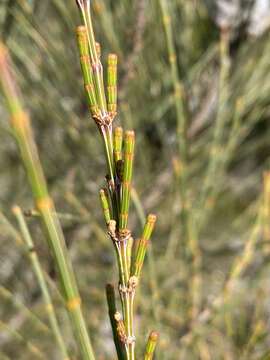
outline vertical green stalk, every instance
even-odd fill
[[[122,160],[122,151],[123,135],[123,131],[121,127],[116,127],[114,131],[114,141],[113,145],[114,149],[114,160],[116,164],[120,161]],[[119,169],[120,171],[119,170],[120,177],[119,175],[120,181],[122,177],[121,173],[121,169]]]
[[[112,284],[107,284],[106,289],[106,295],[109,314],[114,340],[118,358],[118,360],[125,360],[125,355],[123,345],[120,340],[118,336],[117,329],[117,322],[115,318],[115,315],[117,311],[116,307],[116,303],[114,287]]]
[[[135,135],[133,131],[127,131],[125,134],[124,143],[124,147],[123,158],[124,162],[122,186],[121,191],[120,217],[119,218],[119,230],[123,230],[127,228],[130,199],[131,182],[133,169],[134,148],[135,142]]]
[[[201,263],[201,255],[196,231],[194,231],[194,220],[191,211],[191,205],[188,198],[187,175],[187,167],[188,149],[186,129],[187,127],[187,121],[184,106],[184,87],[180,80],[179,71],[177,65],[177,59],[174,42],[172,25],[170,12],[169,9],[169,2],[165,0],[158,0],[162,15],[169,59],[172,79],[174,88],[174,100],[177,122],[177,136],[179,153],[180,169],[178,177],[179,183],[179,188],[181,199],[181,207],[182,232],[184,241],[185,259],[187,268],[189,268],[191,259],[192,272],[188,271],[188,277],[191,276],[193,280],[188,279],[189,283],[193,318],[198,312],[198,308],[200,307],[201,277],[200,273]]]
[[[153,251],[151,242],[150,244],[149,242],[147,252],[147,273],[150,287],[152,295],[152,305],[154,320],[159,321],[158,301],[160,298],[158,282],[157,275],[156,266]],[[140,223],[142,230],[144,229],[146,218],[140,199],[136,190],[133,186],[131,192],[131,197],[136,211],[139,218]],[[136,256],[137,249],[137,245],[135,250],[134,248],[134,256]]]
[[[78,26],[76,31],[77,35],[78,48],[79,48],[81,68],[83,76],[86,95],[87,101],[91,112],[94,116],[98,116],[99,110],[94,89],[93,79],[93,75],[92,70],[90,64],[90,57],[88,41],[87,34],[87,30],[85,26]]]
[[[112,123],[117,113],[117,64],[118,60],[116,54],[108,54],[107,79],[107,85],[108,105],[107,103],[108,112],[107,116],[109,117],[110,121],[110,125],[107,127],[105,127],[106,135],[108,141],[111,160],[114,165],[113,167],[114,175],[116,175],[116,165],[113,160],[114,154],[114,147],[112,129],[111,123]],[[116,201],[118,207],[119,205],[119,200],[116,195]],[[115,183],[114,186],[118,186]],[[114,190],[117,191],[117,189]]]
[[[101,189],[100,192],[100,196],[101,204],[103,211],[105,221],[107,225],[110,223],[111,219],[111,215],[109,202],[109,198],[106,189]]]
[[[117,127],[114,129],[113,136],[113,152],[115,165],[116,185],[116,192],[115,196],[117,197],[117,220],[119,220],[120,207],[121,195],[121,189],[120,185],[123,179],[123,162],[122,158],[123,154],[122,155],[123,137],[123,130],[121,127]]]
[[[123,161],[123,176],[121,180],[120,208],[119,221],[119,229],[120,237],[123,233],[124,237],[127,231],[130,197],[131,182],[133,169],[133,164],[135,140],[135,135],[133,131],[127,131],[124,138]],[[128,339],[132,339],[128,344],[128,360],[135,360],[135,344],[133,340],[134,335],[133,331],[133,306],[135,291],[122,292],[122,297],[124,316],[124,320]],[[130,236],[125,240],[120,242],[120,253],[123,261],[124,271],[124,277],[122,286],[127,287],[129,286],[130,272],[130,243],[132,240]]]
[[[0,80],[11,116],[11,122],[13,129],[31,187],[37,209],[40,213],[47,240],[55,261],[59,276],[63,297],[64,297],[78,345],[84,360],[93,360],[95,359],[81,308],[81,302],[74,273],[66,245],[62,229],[58,220],[53,202],[49,195],[46,182],[41,164],[39,159],[38,152],[33,136],[29,118],[22,108],[20,101],[20,96],[11,72],[10,60],[6,49],[1,44],[0,49]]]
[[[242,133],[241,118],[243,112],[244,106],[244,99],[239,97],[235,103],[235,108],[231,126],[229,133],[228,138],[225,144],[219,147],[221,150],[217,151],[219,159],[218,163],[219,179],[224,178],[226,169],[237,146],[242,136],[241,133]],[[211,187],[209,185],[209,192],[206,199],[202,200],[203,196],[202,194],[201,203],[205,202],[205,205],[202,212],[198,206],[198,217],[199,219],[197,225],[197,233],[203,228],[213,209],[221,186],[222,182],[217,179],[215,175],[216,175],[217,170],[212,175],[215,181],[215,184],[213,184],[213,179]]]
[[[98,101],[98,96],[95,85],[94,80],[94,74],[91,62],[93,55],[91,55],[91,49],[89,45],[88,38],[88,33],[87,26],[78,26],[76,31],[77,35],[77,39],[80,56],[80,60],[84,83],[87,101],[92,117],[96,120],[103,138],[105,150],[108,169],[112,182],[114,177],[113,155],[112,146],[112,142],[111,137],[110,130],[107,126],[101,125],[101,121],[104,117],[104,112]],[[96,42],[94,51],[97,57],[96,48]]]
[[[229,141],[227,147],[222,148],[223,132],[226,121],[225,106],[228,99],[228,80],[230,68],[229,49],[229,38],[230,34],[227,29],[221,29],[220,46],[220,63],[219,86],[219,93],[217,117],[214,129],[214,133],[209,162],[206,172],[205,180],[202,189],[195,211],[195,217],[191,221],[190,230],[194,235],[190,238],[196,240],[191,242],[190,241],[193,257],[193,270],[194,274],[193,279],[192,293],[193,301],[193,318],[197,316],[201,300],[200,301],[201,293],[200,295],[201,279],[200,270],[202,261],[197,239],[209,213],[209,208],[206,204],[211,204],[215,199],[216,192],[215,187],[216,177],[217,171],[222,170],[224,162],[226,162],[232,147],[234,147],[234,133]],[[239,118],[239,113],[237,108],[236,110],[237,114],[234,120],[233,130],[237,129]]]
[[[171,21],[171,17],[169,12],[168,3],[166,0],[158,0],[161,10],[164,27],[165,34],[166,38],[167,48],[170,65],[171,75],[172,80],[174,89],[174,103],[176,112],[177,124],[177,137],[179,149],[179,157],[181,165],[181,170],[179,175],[180,187],[181,198],[183,210],[182,209],[183,224],[185,225],[187,221],[186,219],[187,215],[186,202],[187,198],[186,175],[187,150],[186,127],[186,117],[184,109],[183,94],[184,94],[183,85],[181,84],[180,77],[177,65],[177,58],[175,50],[173,35],[173,31]]]
[[[102,64],[100,58],[101,54],[100,45],[97,46],[94,34],[90,10],[90,0],[77,0],[84,26],[77,27],[84,30],[83,41],[81,45],[80,36],[78,36],[79,49],[82,60],[82,51],[86,51],[89,58],[88,70],[91,74],[91,84],[86,87],[86,90],[92,116],[98,127],[103,139],[108,169],[108,174],[110,177],[111,186],[110,191],[111,197],[116,201],[113,201],[114,214],[116,217],[117,213],[118,200],[115,194],[115,181],[114,177],[115,173],[115,168],[113,158],[112,122],[115,115],[112,111],[107,111],[106,95],[105,95]],[[109,72],[110,74],[110,80],[117,82],[116,68],[117,58],[112,60],[113,65]],[[87,73],[82,66],[82,71],[85,84],[88,80]],[[95,107],[93,107],[91,99],[95,99]],[[114,92],[114,101],[116,101],[116,92]],[[112,95],[112,86],[109,94]],[[88,46],[85,45],[87,38]],[[113,68],[113,77],[111,71]]]
[[[234,285],[250,264],[254,257],[256,249],[257,244],[260,238],[263,231],[263,203],[260,201],[257,215],[254,223],[249,237],[245,243],[243,250],[239,256],[235,259],[232,265],[226,281],[222,290],[211,302],[211,304],[202,311],[194,322],[190,330],[183,336],[181,340],[183,345],[191,344],[195,338],[198,333],[196,331],[196,327],[200,327],[203,323],[204,324],[211,322],[219,312],[222,306],[226,310],[225,315],[228,316],[229,303],[234,287]]]
[[[113,54],[109,54],[108,58],[107,77],[107,83],[108,103],[108,111],[114,116],[115,116],[117,109],[117,55]]]
[[[30,259],[37,279],[40,287],[45,306],[48,316],[51,328],[54,334],[57,343],[62,354],[62,360],[69,360],[68,352],[64,341],[61,332],[55,312],[51,297],[46,283],[40,263],[37,253],[36,253],[34,244],[27,225],[24,218],[23,214],[21,210],[18,206],[13,207],[13,211],[17,219],[23,239],[24,240],[28,250]]]
[[[119,356],[119,341],[125,351],[124,360],[135,360],[135,339],[133,322],[134,302],[135,292],[138,281],[137,275],[131,276],[132,262],[134,249],[132,236],[131,232],[128,228],[128,222],[132,175],[135,140],[135,135],[133,131],[126,131],[123,142],[123,130],[119,127],[113,131],[112,126],[113,121],[117,113],[117,56],[113,54],[108,55],[107,82],[107,100],[105,94],[102,66],[97,51],[90,10],[90,0],[77,0],[78,4],[87,34],[89,51],[90,65],[92,70],[93,92],[97,101],[98,112],[97,114],[90,110],[93,118],[96,123],[104,141],[108,170],[107,183],[108,195],[102,188],[100,195],[102,208],[109,235],[115,248],[119,273],[119,291],[122,307],[123,316],[116,310],[112,319],[113,309],[113,300],[112,289],[107,288],[107,296],[110,315],[116,348]],[[88,76],[88,71],[82,65],[82,71],[84,79]],[[85,42],[85,38],[82,46],[79,42],[80,53],[86,49]]]
[[[142,237],[140,238],[133,266],[133,270],[132,274],[138,278],[138,280],[140,279],[142,268],[144,261],[145,256],[148,243],[153,231],[155,224],[156,220],[156,216],[152,214],[149,214],[147,218],[143,231]]]
[[[98,55],[91,17],[90,10],[90,0],[78,0],[77,2],[80,9],[81,14],[83,21],[86,26],[90,53],[90,57],[93,74],[93,80],[98,104],[101,111],[104,116],[107,110],[106,99],[104,90],[103,69],[100,59]]]
[[[219,86],[219,94],[217,114],[214,130],[213,140],[211,146],[211,150],[209,162],[206,172],[205,179],[197,207],[198,215],[197,217],[199,230],[204,222],[207,211],[205,211],[207,203],[212,201],[213,188],[215,184],[217,173],[221,164],[224,150],[222,144],[224,127],[227,119],[225,112],[225,106],[228,100],[228,80],[230,68],[229,49],[230,32],[226,29],[222,29],[220,37],[220,63]]]
[[[122,297],[124,297],[123,303],[124,309],[123,309],[125,317],[124,319],[125,323],[125,327],[127,334],[127,359],[130,360],[135,360],[135,342],[133,314],[134,309],[134,305],[135,289],[131,294],[126,294]]]
[[[159,336],[158,332],[152,331],[149,336],[146,347],[144,358],[144,360],[151,360],[153,359],[155,350]]]

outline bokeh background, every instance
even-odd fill
[[[110,51],[119,55],[119,108],[117,124],[136,131],[136,154],[131,225],[135,235],[139,237],[145,212],[156,212],[158,221],[145,266],[141,288],[137,302],[138,359],[150,329],[157,329],[161,334],[156,358],[162,360],[270,359],[270,304],[269,300],[270,216],[270,198],[267,190],[269,162],[270,138],[269,116],[270,108],[270,44],[269,39],[270,5],[268,0],[167,0],[177,58],[177,66],[183,89],[183,99],[187,121],[188,156],[186,193],[194,231],[198,242],[198,254],[200,265],[194,274],[191,261],[186,261],[186,247],[181,220],[182,207],[179,180],[182,171],[179,156],[174,91],[159,0],[92,0],[92,10],[97,38],[101,44],[104,61]],[[109,282],[116,282],[117,274],[112,246],[106,235],[97,192],[104,182],[105,161],[102,144],[95,125],[89,116],[84,95],[74,28],[80,23],[75,0],[0,0],[0,35],[10,50],[15,66],[17,80],[22,90],[25,106],[31,115],[37,143],[51,193],[56,202],[77,276],[92,340],[99,359],[115,359],[107,312],[104,286]],[[0,103],[0,359],[59,359],[59,354],[50,331],[39,288],[26,253],[18,240],[17,224],[11,210],[14,204],[19,204],[26,212],[34,206],[18,152],[10,131],[5,104],[1,97]],[[47,273],[58,316],[65,339],[72,353],[77,358],[66,314],[55,286],[58,278],[36,216],[28,216],[27,220],[44,269]],[[194,289],[198,305],[195,314],[191,314],[190,306],[194,276],[200,285]]]

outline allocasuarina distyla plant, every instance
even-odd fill
[[[118,288],[122,306],[122,314],[116,310],[114,290],[113,286],[107,286],[107,293],[111,323],[114,334],[114,339],[119,359],[135,360],[135,346],[136,340],[134,332],[134,297],[139,281],[148,243],[156,221],[156,215],[148,215],[141,239],[135,245],[128,225],[129,207],[134,154],[135,136],[134,131],[127,131],[123,134],[123,129],[117,126],[114,130],[112,125],[117,112],[117,56],[113,54],[108,54],[106,86],[103,76],[103,69],[100,57],[100,45],[96,42],[92,24],[90,9],[90,0],[77,0],[84,26],[77,27],[77,37],[80,54],[80,58],[85,90],[89,108],[92,117],[96,123],[104,143],[108,172],[106,176],[106,188],[100,190],[100,199],[109,236],[115,248],[119,272],[119,283]],[[152,359],[157,339],[157,333],[152,333],[144,357],[146,359]]]
[[[114,53],[108,56],[106,91],[103,76],[103,70],[100,58],[100,45],[95,41],[90,12],[90,0],[77,0],[84,25],[77,28],[77,35],[86,94],[90,112],[101,134],[104,144],[108,170],[106,178],[107,184],[105,188],[100,190],[101,203],[109,236],[115,248],[119,272],[119,291],[122,308],[122,314],[117,309],[113,284],[107,286],[107,298],[109,313],[118,359],[123,360],[131,360],[135,359],[134,309],[135,292],[139,282],[148,242],[152,233],[156,219],[155,215],[148,215],[141,238],[135,244],[128,226],[129,206],[134,154],[135,136],[133,131],[126,131],[124,135],[122,128],[118,127],[113,130],[112,124],[117,112],[117,57]],[[60,223],[52,200],[50,196],[35,142],[29,118],[21,103],[21,94],[15,83],[12,72],[11,61],[5,47],[0,44],[0,82],[11,116],[10,120],[32,191],[36,208],[40,215],[50,249],[54,257],[62,292],[70,318],[75,338],[83,360],[96,360],[92,347],[81,307],[81,301],[76,280]],[[153,358],[158,336],[157,332],[151,332],[146,347],[144,359],[149,360]],[[57,339],[61,337],[60,329],[57,328]],[[63,346],[64,359],[66,360],[66,350]],[[47,302],[49,294],[46,294]]]

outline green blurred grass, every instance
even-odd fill
[[[153,252],[158,288],[157,292],[151,283],[149,263],[145,266],[141,294],[138,303],[138,323],[143,331],[137,340],[143,348],[149,330],[155,328],[161,332],[158,359],[260,359],[269,348],[268,259],[264,240],[260,234],[251,262],[234,287],[232,299],[227,306],[230,311],[233,331],[229,330],[224,319],[225,309],[221,309],[210,324],[196,324],[195,329],[186,319],[186,282],[187,270],[184,265],[180,218],[181,202],[174,166],[178,158],[175,130],[176,125],[172,84],[160,11],[157,0],[133,2],[126,0],[119,2],[93,0],[95,25],[104,56],[113,50],[119,54],[121,97],[118,121],[125,127],[134,128],[137,134],[135,174],[134,184],[145,210],[155,211],[159,219],[153,239]],[[105,164],[99,137],[93,122],[89,120],[83,90],[74,31],[79,21],[74,0],[28,1],[24,0],[16,3],[11,9],[12,21],[6,41],[16,65],[16,74],[24,95],[25,104],[30,111],[44,167],[52,194],[60,212],[74,215],[74,219],[62,221],[79,282],[96,350],[100,359],[113,358],[111,337],[106,310],[104,284],[116,278],[112,249],[105,235],[98,199],[98,190],[102,183]],[[269,32],[258,38],[248,38],[232,50],[228,83],[228,98],[220,113],[225,122],[221,138],[222,150],[233,134],[236,144],[224,170],[220,164],[217,168],[213,186],[216,197],[216,202],[207,201],[210,210],[198,209],[199,214],[207,214],[199,239],[203,260],[203,309],[207,308],[223,287],[233,260],[242,250],[251,232],[258,209],[258,200],[262,187],[262,172],[269,168],[269,103],[270,97]],[[219,50],[219,31],[208,14],[203,2],[171,0],[170,4],[180,75],[186,91],[186,103],[188,118],[190,157],[188,164],[188,194],[195,209],[202,189],[210,154],[217,111],[218,76],[220,67]],[[18,300],[46,322],[46,316],[42,309],[40,294],[29,264],[22,250],[17,247],[6,223],[1,222],[0,281]],[[11,209],[12,205],[17,202],[25,209],[32,208],[31,198],[17,151],[9,132],[5,107],[1,101],[0,163],[1,169],[1,209],[14,225]],[[52,336],[41,331],[35,320],[0,294],[0,319],[11,329],[15,328],[23,337],[38,346],[47,358],[57,358],[57,352],[52,344]],[[10,358],[27,359],[35,358],[23,341],[5,329],[0,336],[0,350]],[[29,222],[44,266],[54,279],[55,274],[49,255],[36,221],[33,217]],[[67,342],[72,346],[72,340],[58,295],[53,291]],[[240,131],[230,133],[239,98],[243,104],[239,112]],[[3,1],[0,5],[1,32],[5,31],[6,5]],[[138,237],[140,231],[138,215],[130,219]],[[190,343],[181,340],[191,327],[195,335]],[[139,14],[139,3],[146,9]],[[157,310],[153,313],[153,303]]]

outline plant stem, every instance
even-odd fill
[[[144,358],[144,360],[152,360],[154,355],[155,350],[157,343],[159,335],[157,332],[153,331],[152,331],[149,336],[146,347]]]
[[[167,47],[174,90],[174,100],[177,122],[177,139],[179,154],[179,166],[180,170],[177,177],[179,181],[179,188],[181,199],[181,220],[183,237],[185,246],[184,249],[185,254],[184,259],[189,270],[191,260],[192,271],[188,271],[188,280],[190,288],[189,292],[190,294],[192,305],[192,317],[195,317],[199,310],[200,305],[201,279],[200,271],[201,265],[201,255],[196,231],[194,231],[194,220],[191,211],[191,205],[188,197],[187,180],[187,167],[188,149],[186,129],[187,123],[184,107],[184,88],[182,83],[181,85],[180,77],[177,65],[177,58],[174,43],[173,32],[171,18],[168,4],[170,3],[165,0],[158,0],[162,15],[166,39]],[[189,276],[193,277],[191,283],[190,281]]]
[[[160,319],[158,306],[159,304],[160,296],[159,292],[156,265],[154,256],[151,241],[148,245],[147,256],[147,261],[149,284],[151,290],[152,296],[152,302],[153,314],[154,318],[158,323]],[[146,216],[140,199],[136,189],[132,186],[131,193],[131,198],[140,221],[141,229],[143,230],[146,220]]]
[[[0,47],[0,80],[11,116],[11,122],[20,151],[35,201],[36,207],[40,213],[44,229],[50,249],[54,257],[58,272],[62,291],[70,317],[75,337],[84,360],[93,360],[95,359],[82,311],[81,306],[81,302],[74,273],[66,245],[62,229],[56,214],[55,208],[52,200],[49,196],[46,182],[41,164],[39,159],[38,152],[34,139],[28,115],[24,111],[21,105],[19,91],[12,76],[9,56],[5,48],[2,44]]]
[[[117,310],[116,308],[116,304],[114,287],[111,283],[106,286],[106,295],[108,308],[111,325],[116,349],[118,357],[118,360],[126,360],[123,345],[120,340],[117,333],[117,325],[114,316]]]
[[[90,10],[90,0],[77,0],[84,26],[80,26],[77,30],[83,77],[85,85],[90,82],[93,93],[88,96],[91,114],[93,119],[96,123],[104,143],[107,166],[107,192],[110,196],[106,197],[106,192],[103,188],[100,193],[102,208],[109,235],[113,243],[115,249],[119,274],[119,293],[121,301],[123,316],[116,310],[112,320],[112,289],[107,293],[109,309],[116,349],[119,357],[119,342],[123,345],[125,352],[125,360],[135,360],[134,307],[135,292],[146,251],[146,243],[151,235],[142,237],[142,242],[145,246],[141,248],[140,257],[140,271],[131,273],[133,256],[133,241],[128,225],[129,211],[135,140],[135,131],[126,131],[123,139],[123,131],[119,127],[112,131],[112,124],[117,112],[117,56],[111,53],[108,57],[107,82],[106,86],[107,92],[107,101],[106,99],[102,66],[97,51]],[[85,69],[85,61],[81,61],[86,57],[90,59],[90,64],[93,75],[91,79],[88,75],[89,70]],[[88,42],[88,50],[85,45],[87,36]],[[152,223],[151,232],[153,228]]]
[[[249,237],[245,243],[243,250],[239,256],[235,259],[232,265],[230,270],[229,275],[225,283],[221,292],[212,300],[210,305],[203,310],[199,315],[196,320],[193,324],[192,327],[181,339],[182,344],[189,345],[197,335],[196,328],[199,329],[202,324],[207,324],[211,322],[219,312],[222,306],[226,307],[231,297],[233,289],[233,286],[239,278],[244,272],[250,264],[254,257],[257,243],[263,231],[263,205],[262,198],[259,204],[258,212]]]
[[[28,249],[30,259],[32,263],[33,268],[41,290],[46,309],[49,319],[52,330],[61,352],[63,360],[69,360],[68,352],[64,341],[61,332],[55,312],[51,297],[46,283],[40,263],[33,241],[21,210],[18,206],[13,207],[13,211],[17,219],[20,229],[22,235]]]
[[[217,173],[222,162],[222,158],[224,155],[224,151],[222,144],[225,124],[227,119],[225,111],[225,106],[228,101],[228,80],[230,68],[229,47],[230,34],[228,29],[221,30],[220,41],[220,63],[219,86],[219,94],[217,116],[214,129],[213,142],[212,140],[210,158],[202,190],[197,207],[198,215],[197,217],[199,230],[203,225],[206,215],[208,214],[206,205],[213,200],[212,198],[213,188],[215,185]]]
[[[170,14],[167,1],[165,0],[158,0],[161,11],[166,39],[167,48],[170,65],[171,74],[171,78],[173,83],[174,91],[174,102],[176,114],[177,124],[177,142],[179,150],[179,155],[181,170],[179,173],[179,178],[180,190],[182,205],[182,218],[183,224],[187,229],[187,221],[188,211],[186,202],[187,200],[186,171],[187,153],[186,123],[186,117],[184,109],[183,97],[184,93],[183,85],[181,84],[180,77],[177,65],[177,58],[174,44],[173,33]]]

